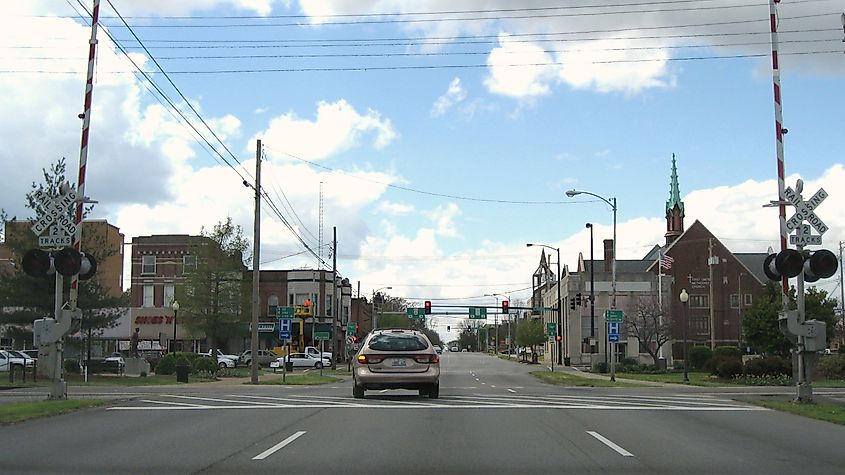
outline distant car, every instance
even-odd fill
[[[221,358],[226,358],[236,362],[239,360],[239,356],[235,355],[228,354],[224,354],[218,347],[217,352],[218,361]],[[200,353],[200,355],[210,357],[211,355],[211,350],[208,350],[208,351]]]
[[[277,358],[278,362],[283,365],[287,362],[291,362],[294,368],[312,368],[319,369],[327,366],[331,366],[331,361],[327,358],[318,359],[316,356],[310,355],[303,353],[292,353],[286,356]]]
[[[125,367],[125,360],[122,354],[118,352],[114,352],[108,357],[104,359],[104,362],[109,363],[116,364],[120,367]]]
[[[269,350],[259,350],[258,355],[257,361],[260,366],[265,366],[272,362],[277,360],[278,355]],[[247,366],[251,366],[252,356],[251,350],[245,350],[239,357],[239,363]]]
[[[10,369],[19,368],[29,367],[34,364],[34,361],[30,359],[22,358],[11,355],[10,353],[4,350],[0,350],[0,371],[9,371]]]
[[[27,367],[31,367],[35,365],[37,361],[37,358],[34,358],[27,354],[21,351],[15,350],[7,350],[7,352],[11,357],[16,358],[20,358],[24,360]]]
[[[365,340],[355,359],[353,373],[353,398],[363,398],[366,390],[391,389],[405,389],[418,390],[420,396],[427,395],[432,399],[439,398],[440,357],[425,334],[415,330],[391,329],[371,332]]]
[[[459,352],[459,348],[456,346],[452,346],[450,349],[451,352]]]
[[[37,360],[38,356],[38,350],[36,349],[29,349],[27,350],[21,350],[21,352],[27,355],[31,358]]]
[[[435,350],[437,354],[442,354],[443,350],[440,346],[435,346]]]

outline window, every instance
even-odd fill
[[[425,340],[415,335],[401,334],[383,334],[373,337],[369,344],[369,349],[380,351],[418,351],[426,349],[428,346]]]
[[[267,316],[276,316],[277,312],[277,309],[279,305],[279,300],[277,296],[271,295],[268,299],[268,305]]]
[[[740,294],[731,294],[730,297],[730,307],[733,308],[739,308],[740,304]]]
[[[142,265],[141,274],[156,274],[156,256],[152,255],[143,255],[142,258]]]
[[[333,296],[329,295],[326,295],[326,306],[325,304],[326,312],[326,316],[332,316],[333,304]]]
[[[164,295],[163,306],[169,308],[172,304],[175,299],[175,285],[164,285]]]
[[[350,316],[350,308],[347,306],[343,306],[343,318],[342,323],[344,324],[348,324]]]
[[[154,303],[154,286],[150,285],[144,285],[143,288],[143,300],[142,307],[153,307]]]
[[[189,255],[185,255],[183,258],[183,274],[191,271],[195,271],[197,267],[197,260],[196,256]]]
[[[691,295],[689,302],[690,308],[709,308],[710,304],[708,295]]]
[[[752,304],[752,294],[745,294],[744,297],[744,305],[747,306],[751,306]]]

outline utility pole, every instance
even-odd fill
[[[252,292],[251,347],[251,384],[258,384],[258,367],[259,363],[258,352],[258,321],[260,301],[259,288],[259,280],[260,274],[259,265],[260,243],[260,216],[261,164],[262,148],[261,141],[259,138],[256,143],[256,172],[255,181],[254,228],[253,271]]]
[[[331,365],[332,369],[336,368],[336,362],[338,355],[337,351],[338,347],[337,342],[338,342],[340,322],[340,308],[339,304],[340,300],[337,295],[338,286],[337,285],[337,240],[336,225],[333,228],[333,243],[332,252],[333,268],[332,272],[333,288],[332,296],[335,301],[332,328],[332,343],[331,347],[332,359]]]
[[[839,259],[840,281],[839,285],[840,289],[840,308],[842,323],[843,342],[843,346],[845,346],[845,287],[843,287],[843,283],[845,283],[843,280],[843,243],[841,240],[839,243]],[[845,28],[845,14],[843,14],[843,28]]]
[[[714,269],[713,242],[713,238],[709,238],[709,257],[708,261],[709,273],[709,301],[710,323],[710,347],[712,351],[715,347],[715,321],[714,298],[714,290],[713,281],[714,275],[713,267]]]

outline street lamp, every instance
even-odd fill
[[[683,307],[683,319],[682,323],[683,329],[682,336],[683,334],[683,350],[684,372],[683,382],[689,382],[688,375],[688,367],[687,344],[687,308],[689,299],[689,295],[685,289],[682,289],[679,297]]]
[[[375,330],[377,327],[378,321],[375,309],[375,297],[377,293],[381,290],[392,290],[392,286],[383,287],[375,290],[373,290],[372,313],[372,318],[373,326],[372,330]]]
[[[590,308],[590,337],[591,339],[595,338],[595,307],[594,284],[594,258],[593,223],[586,223],[586,228],[590,229]],[[593,349],[592,340],[590,342],[590,352],[593,353]]]
[[[496,302],[497,310],[495,323],[496,329],[496,343],[494,347],[494,352],[498,354],[498,318],[499,301],[498,297],[500,296],[509,301],[510,297],[506,295],[498,293],[493,293],[491,294],[486,294],[483,296],[490,297],[496,297]],[[508,358],[510,358],[511,342],[511,331],[510,318],[508,313],[506,316],[508,323]]]
[[[558,304],[557,336],[558,335],[562,336],[562,297],[560,285],[561,276],[560,261],[560,249],[555,247],[543,244],[527,243],[526,247],[538,246],[555,250],[557,253],[557,282]],[[563,365],[563,337],[558,342],[558,364]]]
[[[176,328],[177,315],[180,305],[178,301],[174,299],[171,304],[171,307],[174,313],[173,320],[173,348],[171,348],[171,352],[173,352],[176,345],[176,337],[177,339]]]
[[[600,199],[611,207],[613,214],[613,230],[612,253],[612,298],[611,308],[616,309],[616,251],[617,243],[616,232],[617,210],[617,201],[615,197],[608,199],[594,193],[587,191],[580,191],[572,189],[565,192],[566,196],[571,198],[580,194],[586,194]],[[611,380],[615,382],[615,373],[614,358],[611,358]],[[605,356],[607,359],[607,350]]]

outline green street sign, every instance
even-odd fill
[[[469,319],[487,319],[487,307],[469,307]]]
[[[416,318],[420,319],[424,319],[425,317],[424,308],[407,308],[406,311],[408,318],[414,319]]]
[[[534,312],[550,311],[555,310],[553,307],[533,307],[532,310]]]
[[[293,318],[295,310],[294,307],[286,306],[277,307],[276,313],[278,318]]]
[[[622,323],[624,320],[624,315],[622,310],[616,309],[605,310],[605,318],[607,322],[614,323]]]
[[[348,336],[353,336],[356,334],[357,330],[357,323],[353,322],[349,322],[347,325],[347,329],[346,334]]]
[[[557,334],[556,327],[556,323],[547,323],[547,335],[551,336],[555,336]]]
[[[326,341],[330,340],[330,332],[314,332],[314,337],[316,341]]]

